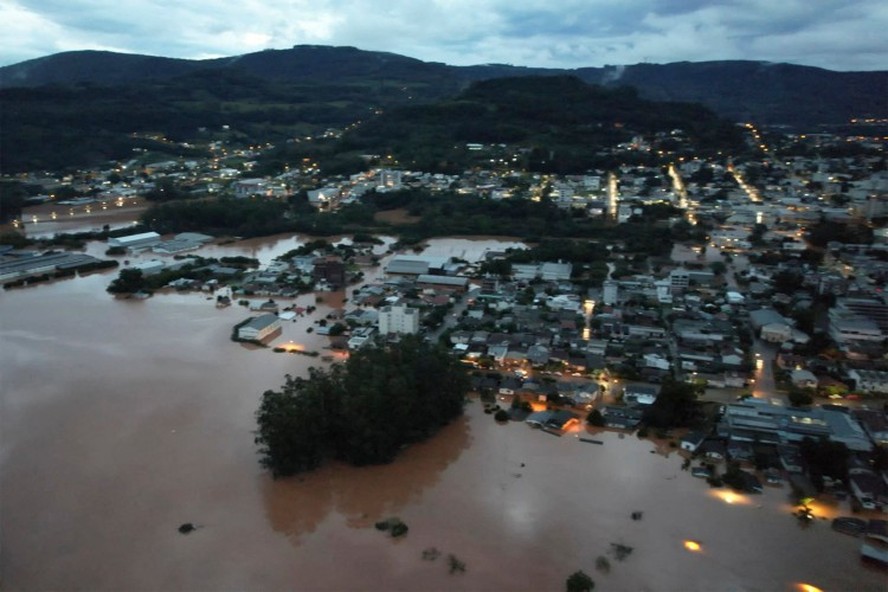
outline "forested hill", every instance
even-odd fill
[[[572,76],[550,77],[529,76],[516,78],[503,78],[478,82],[453,99],[430,105],[408,105],[389,110],[345,135],[337,148],[339,155],[348,151],[393,154],[404,166],[421,170],[459,171],[470,164],[469,143],[504,144],[526,148],[524,162],[516,163],[522,168],[540,172],[573,173],[596,167],[610,167],[608,147],[631,139],[634,134],[670,133],[680,129],[697,153],[739,150],[744,146],[738,127],[698,104],[648,101],[639,97],[637,91],[630,87],[606,88],[590,85]]]
[[[579,68],[575,70],[536,68],[499,64],[459,67],[420,60],[387,52],[366,51],[351,47],[300,45],[284,50],[269,50],[237,56],[203,60],[187,60],[99,51],[81,51],[61,53],[0,68],[0,88],[89,83],[106,86],[168,80],[200,70],[238,70],[266,80],[298,84],[321,83],[376,85],[399,84],[416,98],[451,96],[470,82],[494,78],[534,75],[574,75],[587,82],[606,86],[629,85],[638,89],[641,96],[647,99],[702,103],[727,119],[807,126],[844,123],[853,117],[885,117],[888,112],[888,72],[837,72],[814,67],[747,61],[689,62]]]
[[[371,123],[354,141],[365,146],[369,137],[389,125],[390,144],[406,133],[417,139],[421,134],[393,129],[390,114],[404,125],[412,115],[425,130],[435,120],[449,120],[452,130],[440,129],[428,138],[499,142],[543,138],[560,146],[581,140],[607,141],[607,123],[638,125],[641,131],[677,118],[676,127],[692,131],[705,141],[706,129],[691,124],[697,116],[710,123],[712,115],[688,106],[659,106],[654,118],[649,101],[698,102],[727,120],[794,124],[813,132],[818,125],[846,123],[852,117],[886,117],[887,72],[841,73],[805,67],[744,62],[718,62],[554,70],[497,65],[454,67],[382,52],[369,52],[349,47],[299,46],[286,50],[274,50],[210,60],[184,60],[93,51],[69,52],[0,68],[0,150],[3,173],[95,165],[106,160],[130,158],[134,149],[181,155],[183,141],[199,145],[218,138],[243,143],[279,142],[296,137],[314,136],[330,128],[345,129],[358,122]],[[517,94],[524,92],[511,81],[524,78],[534,89],[515,102],[498,99],[500,78]],[[558,130],[543,131],[537,123],[548,117]],[[576,86],[576,78],[603,88],[594,91]],[[594,95],[599,103],[591,112],[582,104]],[[606,117],[594,119],[601,105],[609,105]],[[477,123],[465,115],[474,112]]]

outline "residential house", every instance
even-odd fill
[[[623,398],[625,402],[638,405],[650,405],[654,403],[659,395],[660,387],[656,385],[632,383],[626,385],[623,390]]]
[[[707,438],[701,443],[697,449],[698,453],[711,460],[720,461],[725,459],[727,455],[727,449],[724,441],[720,439]]]
[[[790,378],[793,385],[799,388],[816,388],[818,384],[817,376],[808,370],[802,369],[795,369],[790,372]]]
[[[601,411],[607,427],[622,429],[635,429],[640,423],[643,417],[643,412],[640,408],[611,405],[605,405]]]
[[[347,343],[348,349],[353,350],[360,348],[372,341],[376,329],[372,327],[358,327],[352,331]]]
[[[680,448],[691,453],[695,453],[699,447],[706,438],[706,434],[704,432],[696,431],[691,431],[680,439]]]

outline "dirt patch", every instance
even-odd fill
[[[407,210],[403,208],[378,212],[374,215],[374,221],[383,222],[396,225],[403,224],[414,224],[420,221],[422,217],[410,215]]]

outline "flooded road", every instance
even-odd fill
[[[443,430],[432,440],[408,449],[391,465],[357,469],[335,464],[294,479],[274,481],[259,469],[252,433],[261,392],[280,386],[286,373],[300,375],[321,359],[247,347],[229,341],[231,327],[250,313],[237,306],[219,310],[202,294],[164,294],[141,302],[116,300],[103,291],[115,272],[0,293],[0,582],[4,590],[563,590],[565,577],[580,568],[593,576],[599,590],[789,590],[802,581],[826,590],[884,590],[884,575],[859,566],[856,539],[834,533],[823,520],[802,531],[786,506],[786,489],[767,488],[764,496],[720,496],[679,468],[683,459],[670,448],[608,432],[595,435],[604,445],[582,444],[574,433],[558,438],[519,424],[497,425],[476,402],[468,404],[466,416]],[[321,351],[326,339],[305,330],[342,298],[328,296],[315,314],[286,324],[275,344],[294,341]],[[374,521],[397,515],[411,527],[406,537],[395,541],[373,528]],[[448,553],[466,562],[466,573],[448,574]],[[440,241],[429,247],[472,254],[463,243]],[[631,546],[633,552],[621,562],[612,555],[612,542]],[[609,557],[610,573],[595,570],[598,556]],[[423,560],[423,551],[433,547],[442,553],[436,560]],[[176,531],[186,521],[199,527],[187,536]],[[315,304],[314,295],[305,295],[296,304]],[[699,552],[684,548],[688,540],[700,543]]]
[[[125,199],[106,199],[79,205],[68,205],[52,203],[26,207],[22,212],[21,219],[25,233],[30,238],[49,238],[56,234],[99,231],[106,225],[113,229],[118,229],[136,225],[149,204],[142,197],[130,197]]]

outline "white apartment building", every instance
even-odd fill
[[[617,305],[619,293],[619,287],[617,282],[613,280],[605,280],[603,284],[603,303],[608,306]]]
[[[379,333],[384,336],[392,333],[403,334],[416,334],[419,330],[419,310],[401,305],[384,306],[379,312],[378,321],[378,325]]]

